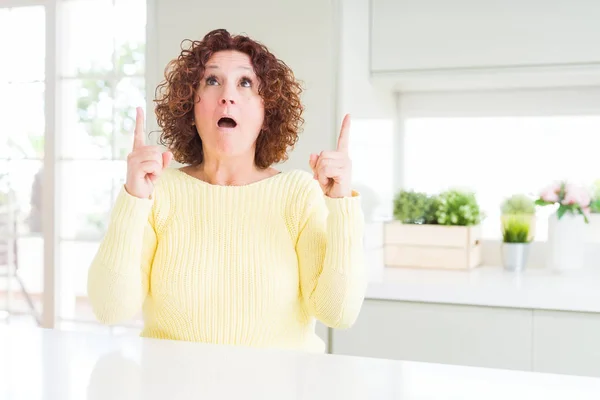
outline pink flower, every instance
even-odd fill
[[[583,209],[582,209],[585,216],[588,218],[591,216],[591,210],[589,206],[587,207],[583,207]]]
[[[554,183],[543,190],[541,195],[541,199],[547,202],[551,202],[552,203],[557,202],[561,199],[559,199],[559,195],[561,188],[561,183],[557,182],[558,183]]]
[[[572,184],[567,184],[565,187],[565,196],[561,204],[568,205],[578,205],[584,208],[589,207],[591,201],[591,197],[589,193],[582,187]]]

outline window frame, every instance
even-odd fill
[[[471,90],[395,92],[395,131],[394,154],[399,155],[394,158],[394,193],[405,187],[406,166],[404,162],[405,146],[405,121],[410,118],[420,118],[485,117],[589,115],[600,116],[600,87],[582,86],[583,87],[529,88]],[[483,265],[502,266],[500,246],[502,239],[485,239],[482,244],[483,248]],[[531,243],[529,262],[530,268],[543,268],[545,264],[547,249],[545,240]],[[588,254],[600,254],[600,243],[588,243]]]
[[[61,113],[62,101],[61,84],[66,80],[77,80],[84,79],[88,76],[69,75],[61,74],[60,68],[61,54],[60,44],[62,39],[61,6],[65,0],[8,0],[0,3],[0,9],[21,8],[35,6],[43,6],[45,14],[45,58],[44,95],[44,157],[42,161],[44,173],[44,182],[42,196],[44,207],[42,215],[43,260],[42,309],[40,327],[52,329],[63,323],[93,323],[93,321],[64,318],[60,316],[61,300],[59,294],[64,291],[61,287],[61,243],[66,242],[90,242],[90,237],[60,238],[60,217],[59,213],[61,201],[60,180],[59,175],[62,162],[87,161],[86,159],[75,159],[61,156],[61,138],[57,134],[61,129]],[[148,0],[146,4],[145,57],[143,73],[120,76],[114,69],[98,77],[109,79],[111,83],[111,94],[115,93],[119,81],[124,78],[143,79],[146,92],[148,85],[148,26],[154,16],[150,9],[155,2]],[[103,158],[91,161],[123,161],[113,154],[110,159]],[[113,44],[112,61],[115,66],[116,49]],[[115,149],[115,133],[113,128],[112,148]],[[126,327],[138,327],[135,321],[130,325],[122,325]],[[146,95],[146,106],[151,103]],[[116,0],[112,0],[112,7],[116,5]],[[113,121],[116,112],[113,106]]]

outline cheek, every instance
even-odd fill
[[[254,127],[259,129],[262,128],[264,117],[264,107],[262,99],[253,98],[249,100],[247,110],[247,114]]]
[[[211,102],[204,96],[202,97],[197,99],[199,100],[194,104],[194,113],[197,117],[199,115],[204,116],[208,115],[214,110],[214,106],[210,106]]]

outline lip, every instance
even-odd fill
[[[236,129],[239,124],[236,119],[232,116],[228,114],[224,114],[220,116],[216,123],[216,125],[219,130],[223,130],[228,131]],[[218,121],[223,118],[227,118],[231,119],[235,122],[236,126],[234,127],[221,127],[218,125]]]

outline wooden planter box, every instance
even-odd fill
[[[395,267],[429,268],[448,269],[471,269],[482,264],[481,226],[451,226],[403,224],[396,221],[386,223],[384,234],[384,259],[386,266]]]

